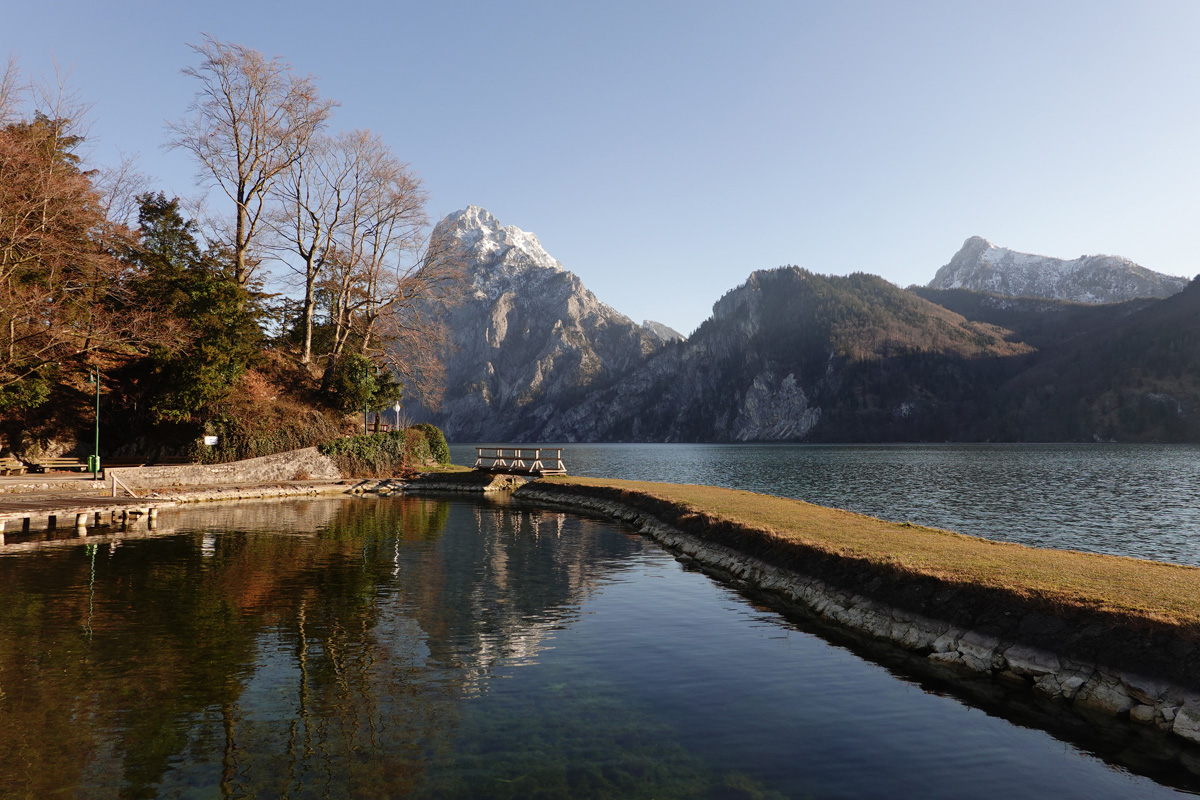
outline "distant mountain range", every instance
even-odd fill
[[[482,208],[472,207],[443,219],[438,232],[459,241],[467,256],[471,295],[448,319],[456,343],[447,357],[446,397],[440,410],[418,412],[443,427],[451,441],[525,442],[618,441],[1058,441],[1129,440],[1200,441],[1200,283],[1158,275],[1123,259],[1100,256],[1066,261],[1014,253],[973,237],[934,280],[951,286],[902,289],[874,275],[822,276],[793,266],[757,272],[714,304],[713,315],[688,338],[651,320],[639,325],[601,302],[546,252],[533,234],[501,225]],[[1116,303],[1088,304],[1027,296],[1036,293],[1123,299]],[[1004,291],[986,293],[963,285],[983,280]],[[1147,297],[1150,288],[1168,298]]]
[[[1073,261],[1019,252],[997,246],[982,237],[974,236],[968,239],[947,265],[938,270],[928,287],[936,289],[965,289],[1016,297],[1031,297],[1087,303],[1110,303],[1146,297],[1165,298],[1180,291],[1188,283],[1187,279],[1154,272],[1123,257],[1101,255],[1081,256]]]

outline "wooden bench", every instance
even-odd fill
[[[45,458],[30,464],[30,468],[34,471],[44,473],[50,470],[82,471],[86,471],[88,466],[87,461],[72,457],[61,457],[57,458]]]
[[[0,458],[0,474],[7,475],[21,475],[25,473],[27,469],[26,465],[14,457],[10,456]]]

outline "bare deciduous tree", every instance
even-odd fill
[[[0,77],[0,126],[6,125],[13,121],[18,112],[19,104],[19,99],[22,93],[21,75],[16,57],[10,56]]]
[[[444,322],[446,309],[460,301],[463,290],[463,255],[458,244],[432,235],[421,248],[417,263],[395,275],[394,290],[377,322],[376,339],[382,344],[382,358],[393,373],[401,378],[409,393],[418,395],[426,408],[437,409],[445,386],[445,369],[444,358],[450,343],[450,331]]]
[[[188,151],[199,161],[201,178],[218,186],[234,204],[235,217],[229,245],[233,253],[235,278],[241,286],[249,284],[255,262],[248,256],[272,185],[305,151],[315,133],[323,126],[336,103],[321,99],[311,76],[299,77],[288,63],[277,57],[268,60],[259,51],[203,35],[201,43],[190,46],[202,59],[199,66],[184,68],[184,74],[197,78],[201,84],[185,118],[168,126],[173,134],[168,146]]]
[[[150,178],[138,168],[136,157],[122,153],[116,165],[101,168],[97,173],[94,184],[101,194],[102,211],[110,222],[132,228],[136,226],[140,196],[150,192],[152,183]]]
[[[460,285],[459,260],[440,243],[426,238],[428,222],[424,209],[426,197],[419,180],[375,134],[356,130],[337,139],[338,164],[345,166],[342,210],[325,259],[326,272],[319,283],[327,300],[332,332],[331,367],[351,345],[358,353],[388,363],[394,373],[403,378],[410,389],[429,396],[438,382],[445,332],[437,309],[451,301]]]
[[[279,208],[272,218],[273,226],[285,250],[299,257],[299,265],[292,267],[304,280],[304,297],[301,310],[301,324],[303,335],[301,361],[306,364],[312,361],[312,341],[316,302],[316,284],[324,270],[326,261],[333,249],[351,196],[350,178],[354,171],[354,149],[346,146],[348,138],[343,135],[333,139],[322,137],[315,138],[305,154],[294,162],[278,183],[275,192],[279,200]]]
[[[348,175],[348,197],[345,213],[337,235],[331,263],[332,269],[324,284],[329,297],[333,336],[332,354],[335,361],[354,337],[358,339],[360,353],[367,354],[374,325],[385,298],[387,278],[408,263],[427,221],[424,214],[424,196],[419,181],[379,138],[368,131],[354,131],[340,139],[350,168]]]

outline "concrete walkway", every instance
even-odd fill
[[[64,473],[0,477],[0,547],[15,536],[23,536],[34,530],[68,530],[85,531],[88,525],[100,525],[106,514],[111,526],[119,516],[122,521],[144,518],[153,525],[158,509],[184,503],[229,500],[310,496],[322,494],[344,494],[350,492],[355,482],[337,480],[293,481],[177,487],[164,486],[154,490],[138,490],[136,498],[126,491],[118,491],[119,497],[113,497],[110,484],[92,479],[92,474]]]

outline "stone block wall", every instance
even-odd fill
[[[323,481],[340,480],[343,476],[333,460],[321,454],[313,447],[241,461],[216,464],[196,464],[105,469],[106,476],[115,475],[120,483],[135,491],[173,487],[239,485],[293,481]]]

